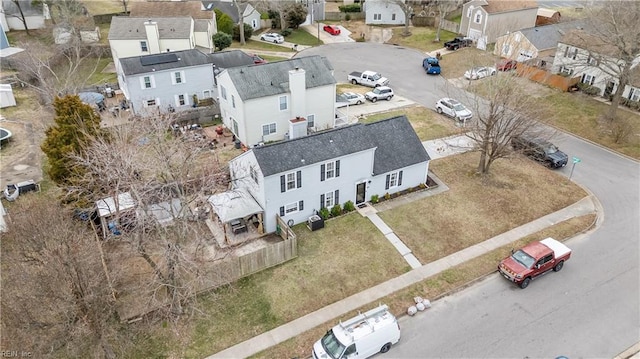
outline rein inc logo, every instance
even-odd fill
[[[0,353],[0,358],[25,358],[32,357],[32,352],[27,351],[7,350],[1,350]]]

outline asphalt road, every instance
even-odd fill
[[[572,358],[610,358],[640,340],[640,164],[570,135],[561,134],[556,142],[570,156],[583,160],[575,166],[572,179],[592,192],[602,204],[601,222],[597,230],[566,242],[573,250],[572,258],[560,273],[551,273],[533,282],[525,291],[517,288],[496,274],[475,285],[436,302],[430,311],[402,319],[402,339],[387,356],[397,358],[424,358],[439,357],[462,358],[513,358],[538,357],[553,358],[562,355]],[[346,82],[347,74],[352,71],[375,70],[390,78],[390,84],[399,95],[431,108],[437,99],[458,91],[440,76],[427,76],[420,66],[424,53],[391,45],[356,43],[352,44],[332,44],[302,51],[299,56],[320,54],[327,57],[334,67],[336,80]],[[572,163],[559,171],[569,177]],[[531,195],[554,195],[532,193]]]

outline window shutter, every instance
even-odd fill
[[[299,201],[298,209],[299,211],[303,210],[304,207],[303,204],[304,201]]]
[[[281,175],[280,178],[281,189],[281,193],[286,191],[285,175]]]
[[[297,171],[297,188],[301,188],[302,186],[302,176],[301,171]]]
[[[283,206],[281,207],[280,208],[280,215],[282,218],[285,214],[285,207]]]
[[[593,85],[595,80],[595,78],[593,75],[591,78],[590,85]]]
[[[582,74],[581,81],[581,83],[584,83],[586,74]]]
[[[339,177],[340,175],[340,160],[337,160],[335,165],[336,169],[336,175],[334,176]]]
[[[321,181],[324,181],[325,179],[325,166],[323,163],[321,166]]]
[[[389,189],[390,176],[389,173],[386,177],[385,188],[385,190]]]
[[[400,171],[398,177],[398,185],[399,187],[402,183],[402,179],[403,171]]]
[[[334,204],[338,205],[340,204],[339,197],[339,190],[336,190],[335,193],[335,199]]]
[[[323,193],[320,197],[321,202],[320,206],[321,210],[323,208],[325,208],[325,196]]]

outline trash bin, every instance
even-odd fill
[[[241,147],[241,142],[240,140],[236,140],[234,144],[235,144],[235,148],[238,149],[242,148]]]

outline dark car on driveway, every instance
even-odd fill
[[[516,151],[520,152],[533,159],[544,164],[550,168],[558,168],[566,166],[568,159],[568,155],[559,150],[555,145],[548,141],[543,139],[524,135],[513,137],[511,141],[512,148]]]
[[[463,37],[457,37],[452,40],[447,42],[445,42],[444,46],[449,50],[456,50],[462,47],[467,47],[472,45],[473,41],[472,39]]]

